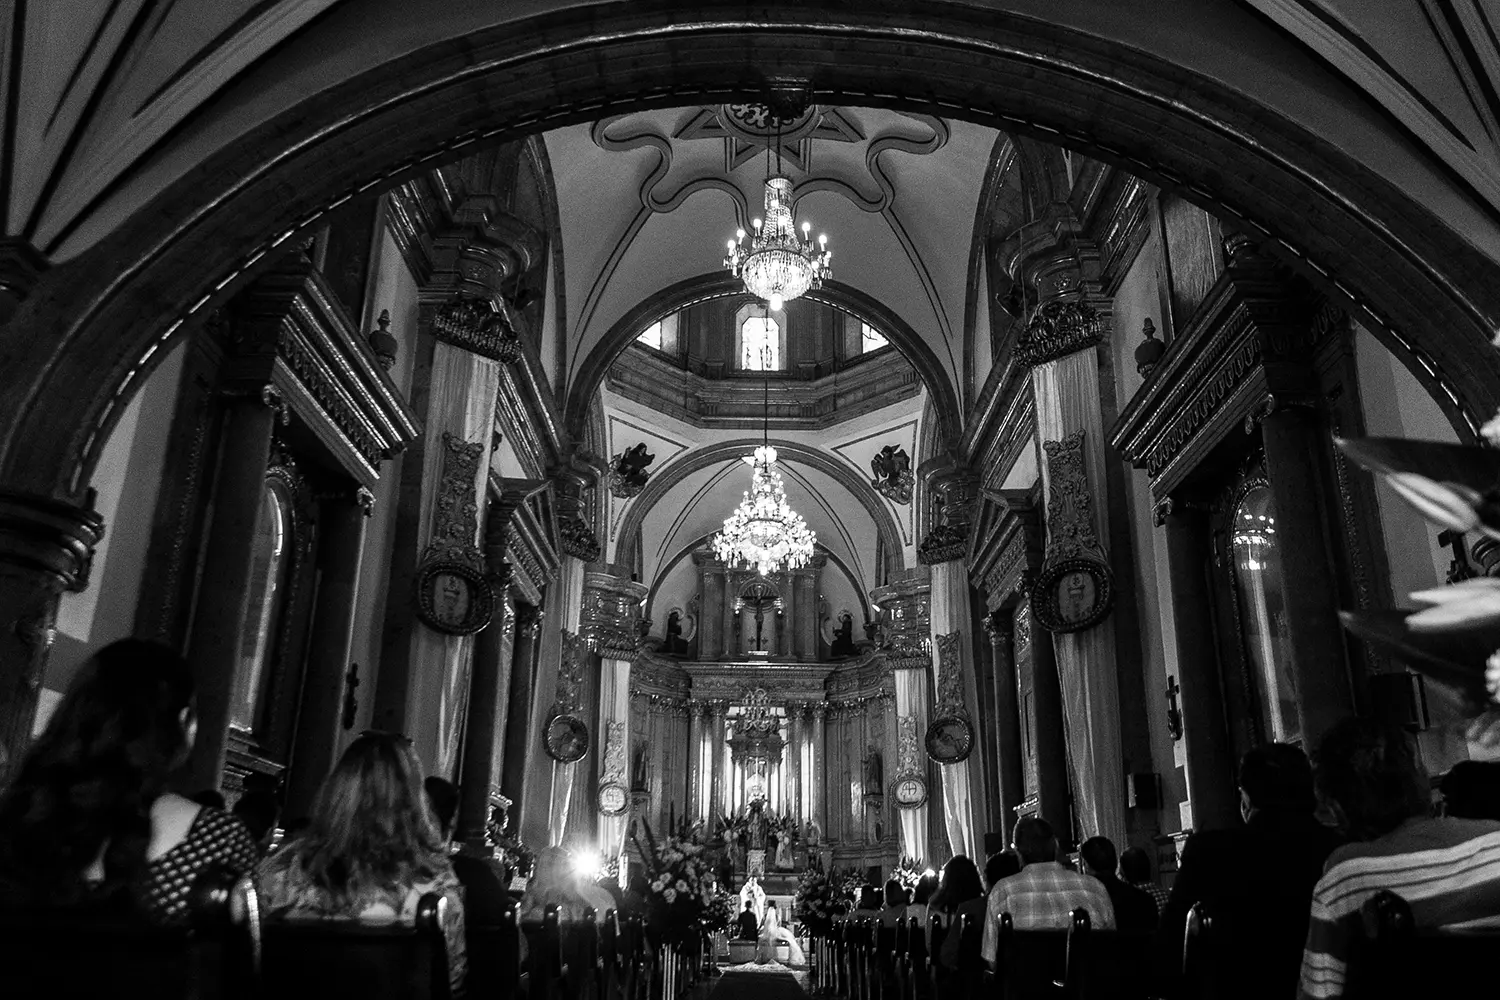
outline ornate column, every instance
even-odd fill
[[[725,566],[723,572],[724,586],[721,612],[722,618],[722,639],[723,649],[720,660],[731,660],[738,659],[740,646],[735,625],[734,601],[738,596],[738,583],[732,570]]]
[[[688,801],[685,812],[690,822],[707,818],[702,815],[702,801],[701,788],[703,776],[702,748],[703,738],[702,702],[694,700],[688,704],[689,720],[688,753],[687,761],[688,771]]]
[[[1000,814],[1008,824],[1014,821],[1017,808],[1025,798],[1017,672],[1014,659],[1012,618],[1009,611],[998,611],[985,617],[983,624],[991,643],[994,675],[996,734],[999,783]]]
[[[699,659],[706,660],[718,658],[723,647],[722,629],[723,625],[724,580],[721,566],[711,552],[697,551],[692,557],[699,571],[701,600],[698,616],[698,639]]]
[[[59,597],[64,590],[81,590],[87,583],[90,558],[105,528],[97,512],[48,498],[7,492],[0,494],[0,608],[4,608],[0,633],[0,786],[5,785],[8,769],[19,761],[29,743],[48,652],[52,642]]]
[[[1033,731],[1036,744],[1036,771],[1039,813],[1057,830],[1060,841],[1071,842],[1073,829],[1072,778],[1068,765],[1068,749],[1063,699],[1053,645],[1044,631],[1037,628],[1031,615],[1029,598],[1017,610],[1015,618],[1018,644],[1023,630],[1031,649],[1033,676]]]
[[[802,792],[802,751],[804,743],[803,720],[803,705],[794,703],[787,706],[789,738],[785,752],[786,768],[786,792],[788,811],[800,829],[804,821],[801,806]]]
[[[519,604],[515,608],[514,642],[507,698],[502,708],[504,713],[501,776],[501,793],[519,808],[523,802],[529,728],[532,711],[539,632],[544,619],[544,613],[535,605]],[[512,822],[519,828],[517,817],[512,817]]]
[[[303,680],[301,701],[290,764],[285,814],[293,817],[308,816],[316,793],[334,765],[349,661],[366,524],[374,508],[374,495],[364,486],[321,497],[319,524],[321,532],[317,553],[319,581]]]
[[[727,804],[729,790],[726,786],[724,761],[725,757],[725,712],[728,704],[721,700],[714,700],[707,703],[707,717],[709,725],[711,782],[710,807],[713,816],[724,815],[730,811]]]
[[[827,771],[826,734],[826,714],[829,708],[825,702],[817,702],[811,705],[813,716],[812,752],[814,780],[814,815],[826,838],[829,834],[827,807],[829,788]]]
[[[504,697],[508,692],[514,647],[513,629],[516,617],[511,601],[507,598],[498,601],[489,626],[478,635],[471,669],[461,774],[459,783],[460,801],[454,835],[475,856],[488,856],[492,849],[488,835],[488,820],[492,800],[500,794],[499,750],[503,754],[504,726]],[[503,583],[509,567],[502,564],[497,576]]]
[[[808,661],[815,661],[819,658],[817,640],[819,627],[816,588],[818,577],[827,560],[827,556],[819,553],[814,555],[807,566],[796,571],[795,588],[799,605],[804,609],[799,616],[797,634],[797,654],[799,658]]]
[[[227,750],[230,715],[247,616],[258,522],[266,490],[266,475],[274,427],[287,419],[286,405],[278,390],[268,387],[229,391],[220,443],[221,460],[215,479],[212,517],[204,552],[204,565],[213,569],[205,574],[195,605],[188,655],[194,674],[199,722],[198,737],[183,776],[183,788],[206,789],[219,787]]]

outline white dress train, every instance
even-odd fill
[[[776,964],[775,947],[778,942],[785,941],[789,946],[790,965],[801,966],[806,964],[805,956],[791,932],[780,925],[776,909],[767,909],[759,934],[755,962],[759,964]]]

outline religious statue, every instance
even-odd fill
[[[822,829],[815,818],[810,818],[806,825],[806,841],[810,847],[817,847],[821,846],[822,838]]]
[[[833,640],[830,644],[830,655],[836,657],[857,655],[858,651],[853,638],[853,619],[851,614],[846,610],[840,614],[837,626],[834,631]]]
[[[777,838],[775,853],[775,864],[776,868],[783,871],[792,869],[793,863],[791,847],[792,842],[791,833],[782,832]]]
[[[654,454],[647,453],[645,443],[641,443],[616,456],[611,460],[608,484],[612,495],[621,499],[628,499],[639,494],[646,484],[650,474],[646,470],[654,459]]]
[[[872,744],[865,758],[863,767],[864,789],[866,794],[874,794],[883,792],[884,788],[883,771],[883,762],[880,752]]]
[[[870,482],[871,487],[894,503],[903,505],[911,502],[913,493],[914,477],[911,471],[911,460],[905,449],[897,445],[886,445],[871,460],[870,464],[874,477]]]
[[[750,849],[761,850],[766,848],[768,831],[768,823],[761,805],[758,801],[752,805],[750,816]]]
[[[681,611],[674,608],[669,614],[666,621],[665,630],[666,635],[665,652],[669,655],[678,656],[686,654],[686,644],[682,639]]]
[[[637,748],[634,757],[632,771],[631,787],[632,791],[644,792],[649,790],[649,765],[647,753],[647,747],[643,745]]]

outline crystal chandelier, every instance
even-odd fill
[[[814,552],[815,536],[802,517],[790,507],[777,466],[777,453],[768,441],[769,397],[769,377],[767,373],[764,385],[763,445],[741,460],[753,466],[751,487],[736,509],[724,522],[722,530],[711,539],[715,554],[726,564],[742,563],[755,567],[762,576],[806,565]]]
[[[795,299],[831,277],[830,258],[826,235],[820,235],[816,244],[811,240],[811,223],[802,222],[802,236],[798,235],[791,208],[792,183],[788,177],[776,175],[765,180],[765,218],[753,220],[754,234],[747,249],[745,245],[746,232],[741,228],[727,244],[728,252],[722,263],[734,275],[742,278],[747,291],[769,304],[770,309],[779,311],[785,302]]]

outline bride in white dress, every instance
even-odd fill
[[[776,903],[767,903],[764,917],[760,929],[755,960],[757,964],[776,964],[775,949],[777,943],[783,941],[789,945],[790,965],[801,966],[806,964],[805,956],[791,932],[780,925]]]

